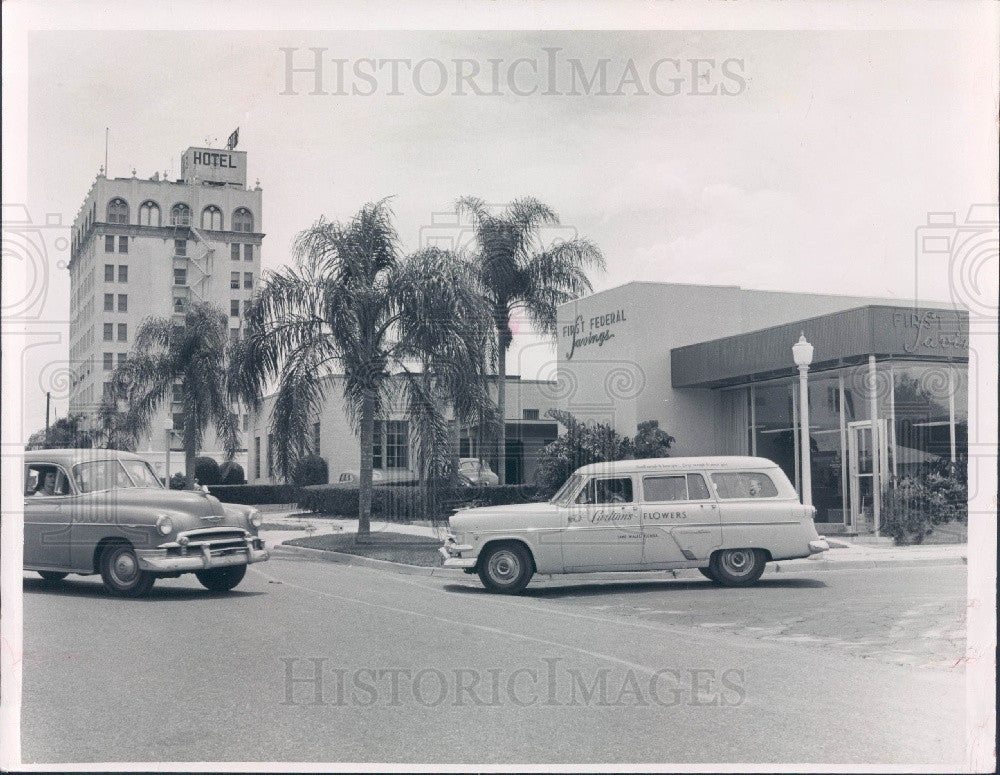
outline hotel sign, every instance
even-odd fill
[[[566,356],[567,361],[572,359],[575,352],[579,349],[594,346],[601,347],[608,341],[615,337],[615,328],[617,324],[627,322],[625,309],[620,309],[607,312],[587,318],[582,315],[577,315],[572,324],[562,325],[561,330],[562,337],[570,339],[570,344]]]
[[[246,186],[246,152],[242,151],[190,147],[183,153],[181,161],[181,176],[186,182],[199,181],[221,183],[233,183]]]

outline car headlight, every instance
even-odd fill
[[[247,516],[250,523],[253,527],[259,529],[263,522],[262,516],[259,511],[255,510],[251,510]]]
[[[169,535],[173,530],[173,524],[171,518],[165,515],[162,515],[157,519],[156,524],[157,529],[163,536]]]

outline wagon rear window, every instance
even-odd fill
[[[770,477],[765,474],[756,472],[723,472],[711,474],[712,480],[720,498],[726,499],[759,498],[766,498],[778,496],[777,489]]]

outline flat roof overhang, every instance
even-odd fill
[[[869,357],[968,362],[969,320],[967,312],[949,308],[870,305],[750,332],[671,349],[671,383],[674,388],[689,387],[714,388],[788,376],[797,374],[791,349],[802,332],[814,347],[812,371],[866,362]]]

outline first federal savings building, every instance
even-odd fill
[[[611,423],[621,434],[634,435],[638,422],[653,420],[674,437],[673,455],[755,455],[777,461],[802,494],[799,373],[791,349],[802,334],[814,347],[808,382],[811,495],[820,532],[876,533],[882,489],[890,478],[942,463],[962,461],[967,453],[969,336],[968,314],[949,303],[912,303],[873,298],[749,290],[738,287],[632,282],[560,306],[557,333],[558,375],[557,404],[580,419]]]

